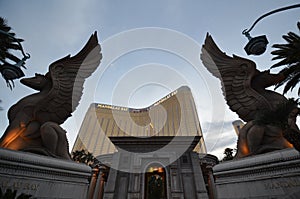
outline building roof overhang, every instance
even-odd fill
[[[163,136],[141,137],[127,136],[124,136],[120,137],[109,137],[111,141],[116,147],[119,150],[124,150],[130,152],[140,153],[159,152],[161,152],[192,151],[199,142],[201,136]]]

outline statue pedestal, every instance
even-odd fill
[[[58,159],[50,157],[38,155],[30,153],[14,151],[0,148],[0,187],[5,194],[6,189],[17,190],[17,196],[22,193],[31,195],[35,198],[80,198],[85,199],[87,195],[89,183],[89,179],[91,175],[91,170],[88,166],[70,161]]]
[[[230,199],[237,198],[300,198],[300,153],[294,149],[286,149],[282,150],[237,160],[225,162],[215,166],[213,169],[215,180],[216,191],[219,198],[226,198]]]

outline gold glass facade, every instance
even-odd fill
[[[72,150],[73,151],[84,149],[90,151],[95,156],[116,152],[116,148],[111,142],[108,137],[114,137],[131,136],[140,137],[163,136],[202,136],[199,120],[192,94],[189,88],[185,86],[183,86],[146,108],[138,109],[102,104],[91,104],[86,114]],[[206,149],[203,138],[201,137],[200,141],[193,151],[201,153],[206,153]]]

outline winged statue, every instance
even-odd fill
[[[203,64],[210,73],[221,81],[223,94],[230,109],[236,113],[246,124],[240,131],[238,140],[237,151],[237,157],[243,157],[251,155],[258,154],[280,149],[292,147],[292,146],[283,136],[282,129],[270,123],[263,124],[259,124],[256,122],[258,115],[267,110],[270,112],[278,110],[279,106],[288,102],[288,100],[282,95],[276,92],[266,89],[266,88],[281,82],[286,78],[283,73],[271,74],[270,71],[262,71],[257,70],[255,62],[235,55],[229,56],[218,48],[211,35],[207,34],[200,56]],[[295,129],[299,130],[296,126]]]
[[[98,42],[97,32],[91,35],[88,41],[79,53],[74,56],[69,55],[54,62],[49,67],[49,71],[44,75],[36,73],[34,77],[21,79],[21,83],[29,87],[38,91],[38,92],[25,97],[20,100],[9,109],[8,114],[9,124],[0,140],[0,147],[15,150],[26,151],[66,159],[70,159],[68,147],[68,143],[65,130],[60,126],[74,111],[78,105],[82,95],[84,82],[97,68],[102,58],[101,48]]]

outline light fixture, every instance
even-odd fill
[[[247,54],[250,55],[259,55],[263,54],[266,50],[268,42],[266,35],[259,36],[252,38],[249,33],[248,31],[245,35],[248,39],[249,41],[245,47],[244,48]]]
[[[244,35],[248,38],[249,42],[247,44],[244,48],[247,54],[250,55],[259,55],[263,54],[266,50],[268,42],[266,35],[259,36],[255,37],[251,37],[250,34],[250,32],[259,21],[265,17],[278,12],[286,10],[300,7],[300,4],[297,4],[293,5],[277,9],[269,12],[263,15],[257,19],[249,29],[245,29],[242,33]]]

